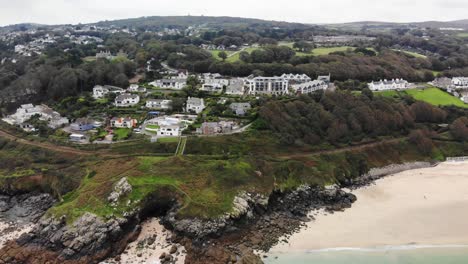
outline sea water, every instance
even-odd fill
[[[267,258],[263,259],[266,264],[468,264],[468,246],[455,246],[410,246],[392,247],[365,249],[343,248],[310,251],[306,252],[273,253],[269,254]]]

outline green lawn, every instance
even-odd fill
[[[302,52],[297,52],[296,50],[296,55],[299,56],[312,56],[310,55],[316,56],[329,55],[330,53],[342,51],[346,51],[349,49],[354,50],[355,48],[354,47],[346,46],[340,46],[338,47],[321,47],[313,49],[310,53]],[[292,49],[293,49],[294,42],[279,42],[278,45],[282,46],[286,46]]]
[[[227,57],[226,62],[232,63],[240,61],[240,52],[245,51],[249,53],[249,54],[253,51],[261,48],[259,47],[247,47],[249,48],[245,48],[239,51],[226,51],[227,55],[228,53],[228,59]],[[217,55],[222,51],[218,50],[213,50],[209,51],[211,52],[214,58],[220,61],[223,60]]]
[[[316,56],[327,55],[334,52],[337,52],[342,51],[340,52],[346,51],[349,49],[353,50],[355,49],[354,47],[346,46],[342,46],[338,47],[322,47],[313,49],[311,53]]]
[[[373,92],[377,95],[383,96],[386,97],[397,97],[399,95],[397,91],[393,90],[388,90],[390,91],[383,91]]]
[[[223,60],[218,56],[221,51],[222,53],[222,50],[210,50],[211,53],[214,58],[220,61]],[[226,51],[228,50],[224,51],[228,56],[234,53],[233,51]]]
[[[124,140],[128,138],[129,137],[132,130],[128,128],[118,128],[113,130],[114,132],[114,139],[115,141]]]
[[[385,91],[375,92],[376,95],[380,95],[386,97],[399,97],[405,94],[412,96],[416,100],[424,101],[433,105],[440,106],[448,106],[452,105],[464,108],[468,108],[468,105],[463,102],[458,98],[447,93],[437,88],[433,87],[429,87],[422,89],[411,89],[403,91]]]
[[[454,105],[459,107],[468,108],[468,105],[463,102],[458,98],[447,93],[437,88],[433,87],[432,88],[422,89],[410,89],[405,92],[410,95],[414,98],[418,100],[424,101],[434,105],[441,106],[445,106]]]

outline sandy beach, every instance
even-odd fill
[[[299,252],[335,248],[370,248],[390,246],[415,245],[468,245],[468,162],[444,162],[435,167],[402,172],[379,180],[373,185],[352,192],[359,198],[350,209],[332,214],[321,212],[312,214],[317,220],[309,222],[306,228],[290,237],[287,243],[282,243],[271,249],[270,253]]]
[[[182,245],[174,245],[168,242],[167,240],[171,235],[171,231],[166,230],[163,226],[159,224],[159,219],[155,218],[152,218],[142,223],[142,230],[137,240],[129,244],[123,254],[119,256],[118,260],[114,259],[109,259],[105,261],[101,262],[101,264],[111,264],[115,263],[124,264],[161,264],[160,257],[162,253],[169,254],[172,247],[177,246],[177,251],[171,255],[178,260],[173,263],[178,264],[183,264],[185,261],[185,251]]]

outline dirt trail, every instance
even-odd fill
[[[71,147],[56,145],[46,142],[39,142],[27,140],[19,137],[4,130],[0,129],[0,136],[19,143],[23,144],[37,147],[57,152],[69,154],[88,156],[98,154],[102,156],[113,157],[122,157],[126,155],[111,154],[100,151],[93,151],[81,150]],[[365,143],[360,145],[341,148],[329,150],[324,150],[309,152],[303,152],[292,154],[279,155],[278,158],[284,158],[289,159],[296,158],[307,157],[311,155],[332,154],[348,151],[361,150],[367,148],[390,143],[396,143],[406,138],[404,137],[398,138],[383,140],[375,142]]]
[[[359,145],[340,148],[329,150],[322,150],[310,152],[304,152],[292,154],[283,155],[279,155],[280,158],[296,158],[307,157],[311,155],[333,154],[334,154],[347,151],[364,150],[363,149],[377,146],[392,143],[397,143],[407,138],[405,137],[400,137],[402,138],[398,138],[382,140],[376,142],[364,143]]]
[[[55,145],[50,143],[44,142],[39,142],[27,140],[19,137],[6,131],[0,129],[0,137],[1,137],[23,144],[27,145],[41,148],[57,152],[69,154],[80,155],[88,156],[97,154],[96,152],[81,150],[75,148],[63,146]]]

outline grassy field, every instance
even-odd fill
[[[427,56],[425,55],[414,52],[413,52],[402,50],[392,49],[395,51],[400,52],[413,56],[417,58],[427,58]]]
[[[222,53],[222,50],[210,50],[211,53],[214,58],[220,61],[223,60],[218,56],[221,51]],[[228,50],[224,51],[228,56],[228,57],[235,52],[231,51],[226,51]]]
[[[411,95],[414,99],[426,102],[436,106],[448,106],[452,105],[464,108],[468,108],[468,105],[463,102],[458,98],[439,89],[434,87],[430,87],[422,89],[410,89],[403,91],[385,91],[375,92],[375,94],[387,97],[400,97],[405,94]]]
[[[433,157],[423,155],[417,151],[416,147],[403,140],[399,142],[390,143],[351,152],[346,151],[329,154],[310,154],[299,156],[266,158],[257,155],[238,157],[223,157],[223,155],[194,155],[170,157],[144,156],[103,161],[87,167],[89,171],[82,181],[80,187],[64,196],[62,202],[48,212],[57,216],[65,215],[69,223],[86,212],[90,212],[103,217],[118,216],[137,207],[146,206],[147,198],[151,196],[153,201],[177,199],[181,206],[177,216],[184,218],[198,217],[203,218],[217,217],[231,211],[234,197],[242,191],[258,193],[268,195],[274,190],[287,190],[304,184],[319,185],[327,185],[334,184],[345,179],[358,176],[363,169],[416,160],[428,160],[435,158],[443,159],[445,155],[454,155],[460,150],[458,145],[440,147],[434,151]],[[107,200],[115,183],[124,177],[132,186],[132,192],[121,198],[118,204],[113,206]],[[225,143],[229,142],[230,138],[226,136]]]
[[[339,47],[324,47],[316,48],[312,50],[311,54],[316,56],[327,55],[334,52],[346,51],[350,49],[352,50],[356,49],[354,47],[346,46],[343,46]]]
[[[83,61],[86,62],[91,62],[96,61],[96,57],[94,56],[90,56],[82,58]]]
[[[466,104],[459,99],[437,88],[431,87],[433,88],[423,89],[424,90],[418,89],[410,89],[405,92],[410,95],[414,98],[418,100],[424,101],[437,106],[447,106],[452,105],[465,108],[468,108],[468,104]]]
[[[227,57],[226,62],[232,63],[240,61],[240,52],[243,51],[250,53],[255,50],[261,48],[249,47],[247,48],[245,48],[240,51],[225,51],[228,55],[228,59]],[[209,51],[211,52],[214,58],[220,61],[222,61],[222,60],[218,55],[221,50],[213,50]]]
[[[123,140],[128,138],[132,130],[127,128],[116,128],[118,129],[114,129],[114,140],[116,141]]]
[[[457,36],[463,38],[468,38],[468,32],[464,32],[462,33],[458,33]]]
[[[316,56],[329,55],[330,53],[342,51],[346,51],[349,49],[354,50],[355,48],[354,47],[346,46],[342,46],[338,47],[321,47],[313,49],[310,53],[300,52],[296,51],[296,55],[299,56],[312,56],[310,55]],[[294,42],[279,42],[277,45],[291,47],[289,48],[293,49]]]

